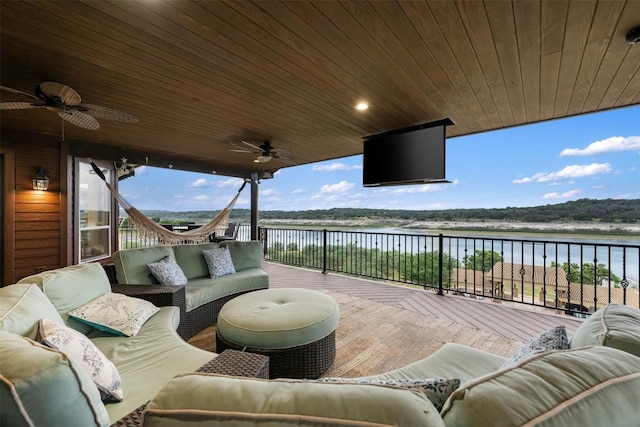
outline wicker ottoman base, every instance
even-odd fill
[[[261,349],[245,347],[229,342],[216,333],[216,351],[221,352],[227,349],[239,350],[269,356],[269,378],[317,379],[331,366],[335,359],[335,330],[327,336],[314,342],[301,346],[284,349]]]

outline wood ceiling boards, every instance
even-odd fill
[[[258,145],[268,138],[274,146],[295,151],[295,163],[302,164],[360,154],[364,136],[450,117],[455,124],[446,130],[451,137],[640,103],[640,46],[625,43],[625,33],[640,24],[640,1],[345,1],[262,1],[258,2],[168,1],[5,1],[1,2],[1,85],[29,92],[42,81],[56,81],[71,86],[88,102],[127,112],[140,120],[132,124],[100,120],[101,128],[95,132],[65,124],[65,138],[90,151],[98,147],[108,161],[128,157],[138,163],[143,155],[161,167],[171,160],[181,168],[207,172],[213,168],[226,175],[245,176],[252,171],[272,171],[294,164],[277,159],[256,165],[253,154],[231,152],[232,144],[244,140]],[[1,128],[61,135],[61,119],[53,112],[40,109],[2,111]],[[366,112],[355,111],[354,105],[363,98],[371,104]],[[24,100],[20,96],[2,91],[2,101]]]

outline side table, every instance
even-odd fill
[[[269,379],[269,357],[263,355],[235,350],[231,349],[227,349],[211,360],[196,370],[196,372],[212,373],[224,375],[249,377]],[[118,421],[111,425],[111,427],[139,427],[143,425],[143,418],[142,414],[148,402],[147,402]]]
[[[268,379],[269,377],[269,357],[263,355],[230,349],[226,349],[219,356],[213,359],[195,371],[198,372],[213,373],[234,376],[250,377]]]

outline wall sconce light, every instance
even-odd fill
[[[41,165],[37,172],[32,178],[33,189],[36,190],[44,191],[48,189],[49,182],[50,182],[49,178],[46,174],[45,170]]]

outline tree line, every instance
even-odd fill
[[[321,210],[287,211],[281,210],[267,210],[258,212],[261,220],[278,220],[356,220],[360,219],[377,220],[438,221],[505,221],[543,223],[558,222],[594,222],[617,223],[640,223],[640,199],[580,199],[574,201],[530,207],[483,208],[432,210],[400,210],[357,208],[336,208]],[[206,222],[215,215],[218,211],[189,211],[177,212],[144,210],[144,214],[163,222]],[[231,221],[248,222],[250,217],[250,210],[235,208],[231,214]]]

